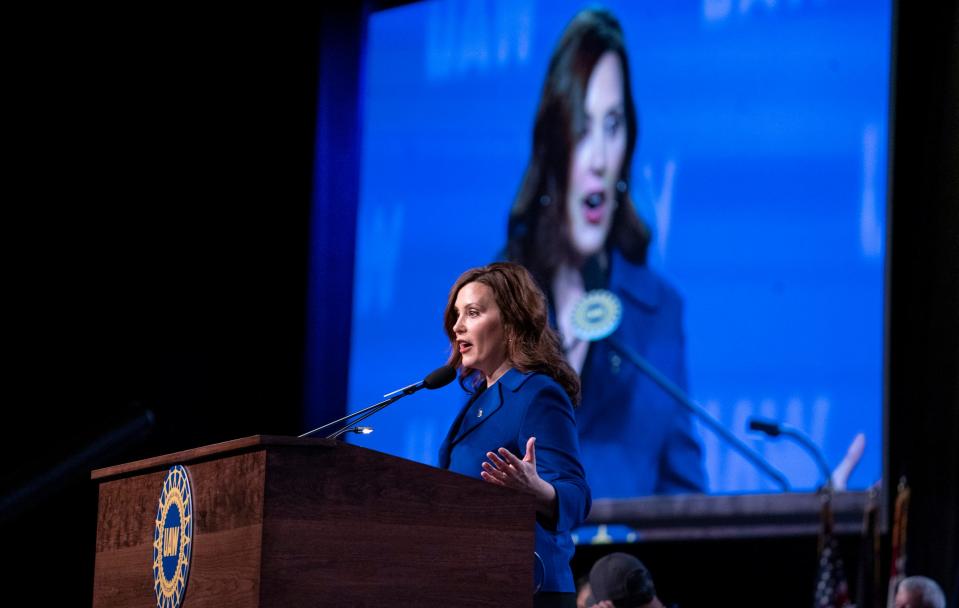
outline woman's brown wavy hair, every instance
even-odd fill
[[[549,376],[559,383],[576,406],[580,400],[580,379],[563,357],[558,336],[548,323],[548,310],[545,296],[528,270],[519,264],[507,262],[498,262],[486,266],[467,270],[456,281],[450,291],[444,318],[444,327],[451,345],[451,352],[448,363],[460,372],[460,384],[468,391],[473,392],[483,380],[479,370],[463,368],[461,355],[455,347],[456,336],[453,328],[458,320],[455,305],[459,291],[467,284],[477,282],[486,285],[491,291],[499,311],[506,338],[507,358],[512,367],[522,372],[535,371]]]

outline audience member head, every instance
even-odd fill
[[[593,596],[596,602],[610,601],[617,608],[662,608],[662,604],[657,597],[653,581],[647,568],[635,556],[617,552],[603,557],[594,564],[589,576]]]
[[[895,608],[945,608],[946,603],[943,591],[935,581],[927,577],[921,576],[912,576],[904,579],[899,583],[895,597]]]

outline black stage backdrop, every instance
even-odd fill
[[[278,8],[173,11],[68,9],[13,19],[10,127],[7,205],[11,210],[7,297],[12,302],[7,345],[14,364],[4,376],[2,522],[14,580],[42,594],[46,602],[87,602],[92,595],[96,492],[88,474],[93,468],[256,433],[300,433],[304,393],[328,395],[331,414],[344,406],[351,287],[356,141],[348,126],[354,122],[363,7],[285,11]],[[955,606],[959,573],[959,448],[959,134],[959,14],[954,3],[900,3],[897,10],[892,202],[888,472],[892,482],[906,472],[913,488],[909,543],[910,573],[925,573],[945,583]],[[653,570],[665,599],[687,606],[715,604],[806,606],[811,600],[815,561],[815,538],[651,543],[637,549]],[[309,364],[323,367],[323,384],[303,389],[310,224],[315,218],[327,291],[321,302],[330,324],[320,330],[328,347]],[[312,210],[314,151],[318,123],[320,157],[328,159],[316,178],[326,193]],[[573,561],[578,573],[609,547],[589,547]],[[858,541],[846,538],[847,561],[855,562]]]

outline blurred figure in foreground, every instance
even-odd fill
[[[618,552],[603,557],[594,564],[589,576],[590,584],[596,608],[664,608],[656,593],[654,583],[648,570],[635,556]]]
[[[937,583],[928,577],[920,576],[911,576],[902,580],[897,588],[894,604],[895,608],[945,608],[946,604],[944,593]]]

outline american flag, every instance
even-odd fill
[[[908,510],[911,492],[904,475],[900,479],[897,491],[897,496],[895,504],[891,556],[891,565],[887,599],[887,608],[895,608],[895,596],[898,585],[905,576],[906,564],[906,535],[908,523]]]
[[[840,556],[838,542],[833,535],[833,516],[831,508],[831,490],[825,489],[823,495],[823,504],[821,514],[821,522],[822,526],[819,539],[819,560],[814,603],[815,608],[839,608],[852,605],[850,601],[848,585],[846,579],[843,562]]]
[[[869,489],[864,512],[863,526],[860,544],[858,587],[856,597],[856,604],[858,608],[880,608],[881,597],[880,588],[880,546],[879,503],[881,496],[879,483]]]

